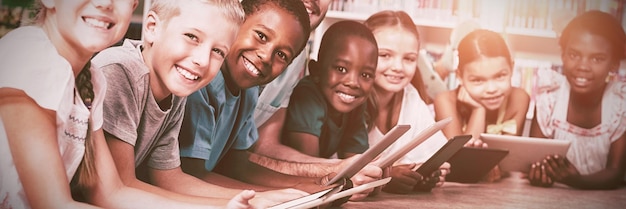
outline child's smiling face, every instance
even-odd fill
[[[352,35],[340,37],[334,40],[333,46],[335,46],[333,50],[329,50],[327,54],[320,54],[320,62],[313,64],[319,64],[319,66],[310,68],[319,72],[319,87],[330,105],[336,110],[342,113],[346,113],[351,111],[365,102],[371,91],[374,82],[377,63],[377,48],[375,44],[361,37]]]
[[[191,1],[179,4],[180,13],[166,20],[160,18],[153,12],[149,13],[154,16],[146,21],[148,26],[145,37],[146,41],[151,44],[151,62],[147,64],[153,69],[151,84],[154,93],[163,96],[171,93],[177,96],[187,96],[206,85],[215,77],[227,54],[237,32],[237,24],[225,17],[218,6],[198,1]],[[221,31],[216,33],[213,31]]]
[[[419,42],[415,35],[400,27],[383,27],[373,31],[378,45],[378,63],[375,82],[377,89],[389,92],[398,92],[404,89],[405,86],[409,85],[417,69]]]
[[[47,8],[46,22],[53,22],[57,27],[56,32],[60,34],[62,40],[71,48],[76,49],[81,53],[87,53],[92,54],[110,46],[121,39],[127,30],[130,23],[131,15],[137,4],[137,0],[100,1],[86,0],[55,0],[51,1],[42,1],[43,5]]]
[[[286,11],[273,4],[267,4],[254,13],[248,16],[240,29],[235,42],[232,46],[226,60],[228,71],[224,75],[229,74],[232,79],[236,84],[238,88],[243,89],[268,83],[282,73],[304,46],[305,42],[305,35],[309,31],[304,31],[296,18]]]
[[[511,63],[509,63],[505,57],[483,57],[479,59],[466,64],[460,75],[460,79],[463,85],[469,94],[474,100],[482,105],[489,110],[496,110],[503,104],[504,100],[510,92],[511,88],[511,78],[512,74]]]
[[[611,51],[613,47],[609,41],[601,36],[592,34],[588,30],[571,36],[562,54],[563,66],[563,73],[566,77],[570,85],[573,92],[582,93],[597,93],[601,94],[606,84],[605,80],[610,71],[617,70],[619,64],[612,55]]]

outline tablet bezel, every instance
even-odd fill
[[[436,170],[444,163],[449,159],[468,142],[472,137],[471,135],[460,135],[454,137],[446,142],[444,145],[425,162],[417,168],[416,172],[423,176],[429,176]]]
[[[327,186],[335,183],[339,180],[343,178],[350,178],[354,175],[374,159],[381,153],[390,145],[394,142],[410,129],[411,127],[410,125],[400,124],[391,129],[383,138],[382,140],[373,146],[372,146],[362,154],[354,161],[349,166],[345,167],[340,171],[329,181],[324,185]]]
[[[528,172],[531,164],[543,160],[547,155],[558,154],[564,156],[566,155],[571,143],[570,141],[520,136],[501,135],[491,134],[480,134],[481,140],[487,144],[491,148],[509,149],[509,154],[500,162],[499,166],[502,171],[515,171]]]

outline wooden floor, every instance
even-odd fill
[[[341,208],[357,208],[361,209],[374,208],[380,209],[411,208],[543,208],[596,208],[600,209],[617,208],[626,208],[626,186],[616,190],[600,191],[575,190],[564,185],[556,184],[550,188],[545,188],[530,186],[527,179],[522,179],[521,173],[513,173],[508,177],[495,183],[466,184],[447,182],[441,187],[434,188],[430,193],[420,193],[401,195],[381,193],[373,197],[368,197],[365,201],[344,203]]]

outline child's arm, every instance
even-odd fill
[[[552,157],[547,157],[548,165],[549,165],[547,171],[555,181],[564,183],[575,188],[586,189],[614,189],[620,186],[624,176],[626,168],[626,133],[623,133],[621,137],[612,143],[610,147],[607,162],[605,169],[595,173],[587,175],[580,175],[576,169],[564,156]]]
[[[86,204],[73,201],[70,193],[69,184],[59,150],[56,131],[56,112],[49,110],[43,109],[21,91],[7,88],[0,88],[0,117],[3,121],[9,148],[26,196],[32,208],[86,208],[93,207]],[[47,166],[41,166],[43,161]]]
[[[522,89],[516,87],[512,87],[511,92],[507,106],[511,110],[506,112],[514,112],[511,119],[515,120],[517,127],[516,135],[521,136],[524,129],[524,125],[525,123],[530,101],[529,95]],[[507,120],[509,119],[504,119]]]
[[[287,111],[287,108],[280,108],[261,126],[258,128],[259,136],[258,140],[251,149],[254,152],[261,155],[276,159],[288,160],[296,162],[323,164],[338,164],[339,160],[320,158],[305,154],[291,147],[285,145],[281,143],[281,136]],[[284,172],[292,173],[294,175],[308,175],[297,172],[292,172],[285,170]],[[301,171],[308,173],[312,171]],[[316,174],[320,172],[312,172]]]
[[[250,161],[250,153],[246,150],[242,150],[230,149],[220,161],[215,169],[215,171],[229,177],[231,177],[248,183],[277,188],[293,188],[312,193],[320,191],[326,188],[323,184],[322,180],[324,179],[328,180],[327,175],[321,178],[313,177],[302,177],[283,174],[264,167]]]
[[[469,118],[465,127],[465,131],[462,131],[463,134],[471,134],[473,137],[467,144],[471,146],[480,146],[482,143],[479,138],[481,133],[484,133],[486,128],[486,116],[487,110],[479,103],[472,98],[464,86],[460,86],[457,90],[457,100],[462,103],[467,105],[471,108]]]
[[[86,196],[91,202],[97,205],[108,208],[162,208],[166,209],[173,208],[207,208],[212,206],[177,201],[167,196],[158,195],[144,190],[126,186],[121,180],[114,162],[104,137],[104,132],[100,129],[94,132],[93,136],[95,151],[95,161],[97,172],[99,179],[98,183],[92,187],[85,190]],[[232,204],[233,202],[242,203],[242,199],[248,196],[243,194],[244,197],[237,197],[238,199],[231,200],[230,206],[237,206],[240,204]],[[226,204],[220,204],[221,208]]]
[[[5,96],[4,88],[0,101],[0,114],[3,120],[12,122],[4,124],[8,135],[9,143],[15,163],[28,199],[32,208],[89,208],[86,204],[73,201],[69,189],[69,184],[59,152],[56,133],[55,113],[49,110],[45,110],[25,96]],[[160,196],[123,186],[104,140],[103,131],[99,129],[93,133],[95,161],[98,179],[93,187],[84,190],[91,203],[108,208],[207,208],[207,205],[194,205],[177,202]],[[47,166],[41,166],[41,161],[45,161]],[[243,203],[240,197],[236,202]],[[46,178],[41,177],[45,172]],[[246,207],[234,207],[238,208],[248,208]]]
[[[250,160],[255,163],[279,172],[291,175],[314,177],[321,177],[333,172],[337,173],[342,168],[351,164],[356,156],[341,160],[337,159],[328,159],[316,157],[305,154],[285,145],[280,142],[283,125],[285,121],[286,108],[280,108],[277,112],[268,119],[259,129],[259,139],[251,149],[254,153],[251,154]],[[376,166],[368,165],[360,171],[351,179],[354,185],[360,185],[382,177],[382,170]],[[289,164],[284,162],[289,160]]]
[[[184,102],[179,98],[174,98],[166,121],[162,121],[159,127],[141,127],[141,123],[151,124],[143,120],[142,116],[151,114],[148,107],[151,103],[144,101],[152,98],[145,95],[152,94],[147,90],[144,77],[137,76],[134,69],[106,59],[104,63],[114,62],[110,64],[104,64],[99,67],[107,79],[107,88],[106,97],[103,102],[103,109],[104,121],[102,126],[105,131],[106,142],[108,145],[116,167],[122,180],[126,185],[181,201],[206,204],[225,205],[227,201],[241,191],[227,189],[209,184],[183,173],[179,166],[175,166],[179,161],[179,147],[177,141],[181,123],[177,118],[182,118],[184,110]],[[147,168],[152,180],[156,179],[161,180],[165,178],[158,178],[166,175],[167,180],[150,182],[154,184],[141,181],[136,177],[136,169],[135,156],[142,152],[135,153],[135,145],[141,149],[147,149],[151,151],[143,162],[152,162],[157,161],[163,168],[162,172],[153,172],[157,169]],[[154,140],[150,137],[157,131],[162,132],[153,144],[150,148],[142,147],[141,140]],[[162,188],[161,185],[175,185],[179,186]],[[190,187],[171,191],[170,189],[182,188],[184,186]],[[106,54],[101,57],[100,61],[106,58]]]
[[[156,180],[161,184],[169,184],[168,186],[174,183],[174,181],[180,185],[186,186],[193,185],[187,190],[179,190],[175,192],[141,181],[136,178],[134,154],[134,147],[110,134],[105,133],[107,143],[122,181],[128,186],[164,196],[181,201],[206,204],[225,205],[228,200],[236,195],[239,191],[216,186],[207,183],[183,173],[180,167],[172,169],[159,171],[155,172],[156,169],[148,168],[151,174],[151,178]],[[189,195],[185,195],[197,190],[196,188],[202,188],[193,196]],[[158,180],[169,177],[168,181],[159,181]]]
[[[458,97],[457,90],[452,90],[439,94],[435,99],[434,104],[436,121],[451,117],[452,119],[451,123],[444,127],[442,131],[447,138],[451,138],[458,135],[468,134],[472,134],[474,139],[478,139],[480,133],[483,133],[485,129],[485,119],[486,109],[478,107],[473,109],[464,131],[463,130],[463,122],[460,114],[457,110],[457,105]],[[469,97],[469,94],[464,96]],[[469,144],[473,140],[470,140]]]
[[[316,157],[320,157],[319,146],[319,137],[309,133],[297,132],[287,132],[285,134],[286,140],[291,147],[307,155]]]

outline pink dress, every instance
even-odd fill
[[[567,115],[570,87],[565,77],[560,73],[553,71],[546,71],[546,74],[538,77],[538,85],[539,91],[536,97],[537,118],[538,124],[543,134],[548,138],[559,140],[566,140],[571,141],[571,145],[566,157],[573,163],[582,175],[592,174],[605,168],[611,143],[617,140],[623,135],[626,130],[626,83],[609,81],[605,90],[602,101],[602,108],[601,123],[595,127],[588,129],[571,124],[567,120]]]

